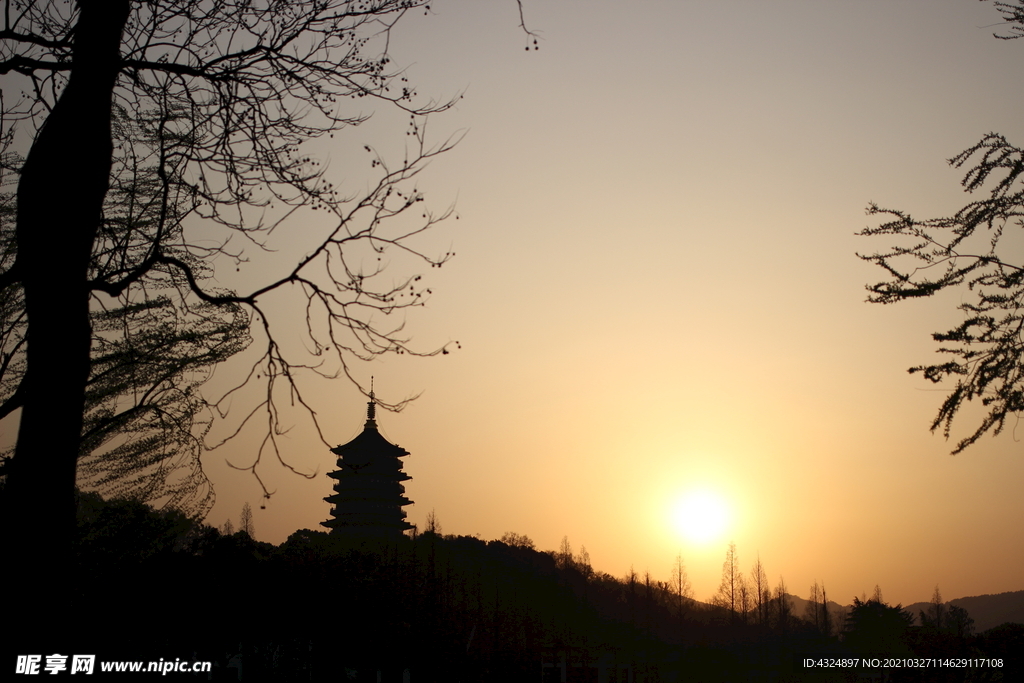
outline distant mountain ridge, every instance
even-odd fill
[[[811,602],[796,595],[786,594],[792,606],[792,614],[797,617],[804,618],[807,613],[807,607]],[[842,628],[842,620],[851,607],[842,605],[832,600],[828,600],[828,605],[829,613],[834,618],[839,618],[839,627]]]
[[[990,595],[971,596],[949,600],[944,604],[952,604],[966,609],[974,621],[975,633],[979,633],[1007,622],[1024,623],[1024,590]],[[916,624],[920,625],[920,611],[927,611],[931,604],[930,602],[916,602],[902,607],[913,615]],[[793,606],[793,615],[803,617],[809,601],[794,595],[788,595]],[[828,604],[830,613],[835,614],[840,610],[850,611],[852,605],[843,606],[830,600]]]
[[[947,601],[947,604],[952,604],[966,609],[975,622],[975,632],[979,633],[1007,622],[1024,623],[1024,590],[991,595],[989,594],[959,598]],[[926,611],[932,603],[928,602],[918,602],[903,607],[914,615],[915,623],[920,623],[919,611]]]
[[[994,595],[976,595],[947,601],[942,604],[954,605],[965,608],[974,620],[974,633],[980,633],[1009,622],[1016,624],[1024,624],[1024,591],[1012,591],[1008,593],[998,593]],[[803,619],[807,613],[807,606],[811,601],[787,592],[785,596],[790,604],[790,614]],[[828,613],[838,619],[835,623],[842,629],[842,620],[849,611],[853,609],[853,605],[842,605],[834,600],[828,600]],[[932,602],[915,602],[901,607],[913,615],[913,624],[921,627],[921,611],[927,612]],[[710,599],[706,604],[711,604]]]

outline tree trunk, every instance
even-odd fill
[[[130,0],[79,0],[70,76],[64,90],[36,136],[23,167],[17,193],[17,269],[24,288],[28,325],[28,340],[25,397],[16,448],[6,485],[6,534],[20,585],[38,584],[43,567],[69,569],[75,523],[74,489],[84,406],[84,392],[90,366],[89,263],[108,186],[112,159],[111,116],[113,91],[120,67],[120,40],[130,9]],[[32,597],[63,592],[50,600],[70,595],[52,584]]]

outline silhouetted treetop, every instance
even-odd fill
[[[962,452],[989,431],[996,435],[1004,429],[1007,418],[1024,410],[1024,347],[1021,343],[1021,331],[1024,326],[1024,262],[1017,246],[1024,222],[1024,150],[1010,143],[1003,135],[992,132],[948,161],[953,167],[965,170],[961,183],[966,192],[984,194],[948,217],[917,219],[906,212],[870,204],[866,213],[882,218],[882,224],[862,230],[859,235],[891,238],[893,247],[858,257],[882,267],[886,279],[868,286],[870,302],[887,304],[933,295],[949,289],[957,289],[962,320],[947,331],[933,334],[943,361],[909,368],[911,373],[921,373],[932,382],[955,381],[931,426],[932,431],[940,428],[948,439],[954,418],[968,402],[979,401],[986,411],[979,425],[956,443],[953,454]],[[1007,23],[1009,33],[996,33],[997,37],[1012,39],[1024,36],[1024,3],[996,2]]]
[[[846,643],[856,651],[867,653],[897,653],[907,651],[906,636],[907,630],[913,623],[913,615],[902,609],[901,605],[891,606],[884,602],[874,598],[864,601],[854,597],[853,605],[847,614],[844,630]]]

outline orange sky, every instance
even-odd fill
[[[935,359],[930,333],[957,325],[958,293],[892,307],[866,305],[864,286],[882,275],[854,254],[889,246],[853,235],[871,222],[863,210],[870,200],[927,218],[955,210],[966,200],[946,159],[993,130],[1022,145],[1020,69],[1024,43],[992,39],[999,16],[990,3],[936,0],[639,1],[625,5],[607,0],[523,0],[529,25],[542,35],[540,51],[526,53],[513,1],[440,0],[429,16],[409,16],[393,36],[393,55],[422,95],[442,99],[466,91],[456,108],[429,121],[435,140],[468,130],[462,144],[428,168],[419,186],[438,211],[455,201],[460,219],[443,225],[421,243],[433,253],[458,253],[442,270],[422,268],[434,296],[406,319],[415,343],[426,350],[457,338],[463,350],[435,359],[391,358],[355,367],[389,401],[424,392],[404,413],[379,416],[383,434],[412,453],[406,462],[410,520],[419,524],[435,509],[444,532],[493,538],[514,530],[553,550],[566,534],[575,548],[585,545],[596,568],[622,577],[631,567],[664,580],[681,551],[698,599],[714,594],[730,539],[747,570],[759,554],[773,582],[783,575],[791,592],[806,596],[813,580],[824,582],[831,598],[845,603],[878,585],[891,602],[928,600],[936,583],[946,598],[1023,589],[1024,461],[1014,425],[959,456],[927,428],[945,394],[905,369]],[[287,441],[289,463],[319,476],[307,482],[268,461],[261,472],[276,494],[255,517],[258,538],[276,543],[327,518],[333,459],[297,413]],[[372,143],[386,155],[400,153],[405,119],[382,111],[368,124],[310,148],[342,188],[364,187],[369,168],[349,150]],[[248,435],[204,458],[219,499],[208,521],[219,525],[248,501],[258,508],[259,487],[223,462],[251,459],[256,435]],[[345,381],[301,379],[332,443],[344,443],[361,430],[365,400]],[[673,505],[692,488],[713,492],[725,502],[731,521],[720,537],[700,546],[682,537],[671,521]],[[281,259],[323,228],[311,217],[288,230]],[[395,279],[417,267],[394,255]],[[242,278],[261,276],[258,258]],[[222,368],[215,381],[228,382],[232,368]],[[963,415],[961,437],[977,416]]]

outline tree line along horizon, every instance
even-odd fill
[[[113,623],[109,630],[78,633],[78,647],[94,646],[107,658],[181,655],[211,661],[223,669],[241,656],[248,676],[321,678],[347,669],[358,679],[400,680],[403,669],[412,672],[414,680],[522,680],[536,675],[537,666],[562,661],[583,676],[603,669],[612,681],[698,677],[702,680],[808,680],[794,663],[801,657],[971,657],[1006,661],[998,673],[1009,675],[1024,639],[1023,624],[1005,624],[974,634],[969,614],[942,601],[938,590],[917,624],[906,610],[885,602],[878,587],[870,598],[856,598],[847,613],[839,614],[821,589],[800,615],[783,579],[759,603],[732,596],[728,587],[738,558],[731,546],[719,592],[708,604],[693,600],[680,557],[668,582],[632,570],[620,578],[592,568],[585,548],[574,551],[566,536],[557,551],[538,551],[529,536],[510,532],[497,541],[444,533],[435,514],[424,528],[382,543],[302,529],[277,546],[255,540],[244,530],[216,529],[169,510],[157,511],[135,500],[104,500],[94,493],[79,494],[76,555],[83,581],[75,586],[79,601],[101,600],[107,610],[127,609],[147,587],[160,586],[161,601],[170,604],[223,604],[225,586],[241,599],[182,630],[168,620],[141,630],[127,621]],[[948,672],[926,680],[965,680]],[[324,608],[325,593],[343,609]]]
[[[412,239],[455,215],[429,209],[415,183],[429,161],[451,150],[458,139],[428,139],[424,121],[456,103],[422,97],[387,53],[393,27],[411,12],[430,12],[426,0],[252,2],[208,11],[200,0],[156,4],[130,0],[27,3],[0,28],[0,72],[3,76],[0,157],[5,182],[16,178],[16,191],[0,193],[0,417],[18,421],[16,446],[1,459],[0,533],[8,546],[19,549],[7,570],[14,581],[35,587],[49,571],[70,572],[76,529],[75,486],[198,511],[209,510],[213,494],[199,461],[213,422],[230,418],[238,429],[259,429],[264,438],[252,461],[241,466],[269,493],[258,471],[264,457],[289,462],[280,442],[289,399],[323,435],[297,378],[305,372],[348,378],[364,393],[355,365],[383,354],[439,355],[459,344],[420,350],[391,325],[392,315],[421,306],[431,292],[417,272],[385,275],[383,254],[403,254],[412,268],[441,267],[454,254],[425,252]],[[868,212],[884,221],[860,234],[895,241],[895,246],[859,256],[883,269],[886,279],[869,287],[869,302],[896,303],[954,288],[962,293],[959,324],[935,334],[945,361],[911,368],[933,382],[954,383],[931,427],[950,437],[954,419],[968,403],[980,402],[987,412],[976,428],[953,447],[958,454],[1024,411],[1024,351],[1018,337],[1024,318],[1024,269],[1007,250],[1006,232],[1020,227],[1024,150],[992,132],[949,162],[964,171],[963,189],[988,193],[951,216],[924,220],[871,203]],[[371,103],[407,114],[406,157],[396,160],[365,144],[366,192],[349,196],[333,183],[308,144],[356,129],[367,118],[352,106]],[[315,214],[326,226],[305,255],[244,292],[217,286],[215,264],[245,267],[248,249],[261,250],[268,238]],[[254,358],[235,386],[217,397],[203,394],[213,368],[250,349]],[[993,3],[1003,19],[1002,40],[1024,37],[1024,0]],[[297,332],[266,303],[272,295],[288,293],[308,316]],[[509,0],[528,52],[538,49],[537,35],[527,27],[522,0]],[[71,575],[54,590],[39,591],[56,606],[66,598]],[[256,396],[245,415],[227,411],[233,398]]]
[[[747,576],[740,571],[735,543],[729,542],[719,588],[704,601],[696,600],[681,552],[675,558],[668,581],[653,580],[653,584],[661,591],[674,595],[679,601],[705,604],[727,610],[742,620],[754,619],[758,623],[764,623],[770,605],[779,610],[785,596],[793,596],[782,575],[773,589],[759,555]],[[815,580],[810,587],[803,617],[828,635],[839,632],[848,614],[847,606],[860,607],[870,602],[887,606],[880,586],[876,584],[870,598],[863,592],[860,597],[853,596],[850,605],[828,600],[825,584]],[[960,636],[971,636],[974,631],[974,620],[965,608],[943,602],[940,587],[935,585],[928,612],[920,611],[919,622],[926,626],[949,627]],[[497,541],[508,546],[542,552],[555,558],[561,567],[575,567],[588,576],[595,573],[585,544],[575,554],[568,536],[564,536],[557,551],[539,551],[529,535],[506,531]],[[216,529],[223,537],[240,533],[255,541],[255,526],[251,505],[246,501],[241,508],[237,530],[229,517]],[[427,514],[425,532],[440,536],[442,527],[434,510]],[[628,582],[640,581],[640,575],[631,567],[624,580]],[[650,571],[645,569],[641,583],[651,585],[652,579]],[[420,534],[417,525],[413,523],[412,538]],[[897,604],[894,609],[902,611],[902,604]],[[321,531],[301,530],[321,534],[326,533]],[[911,620],[918,619],[910,612]],[[478,533],[471,538],[480,539]]]

